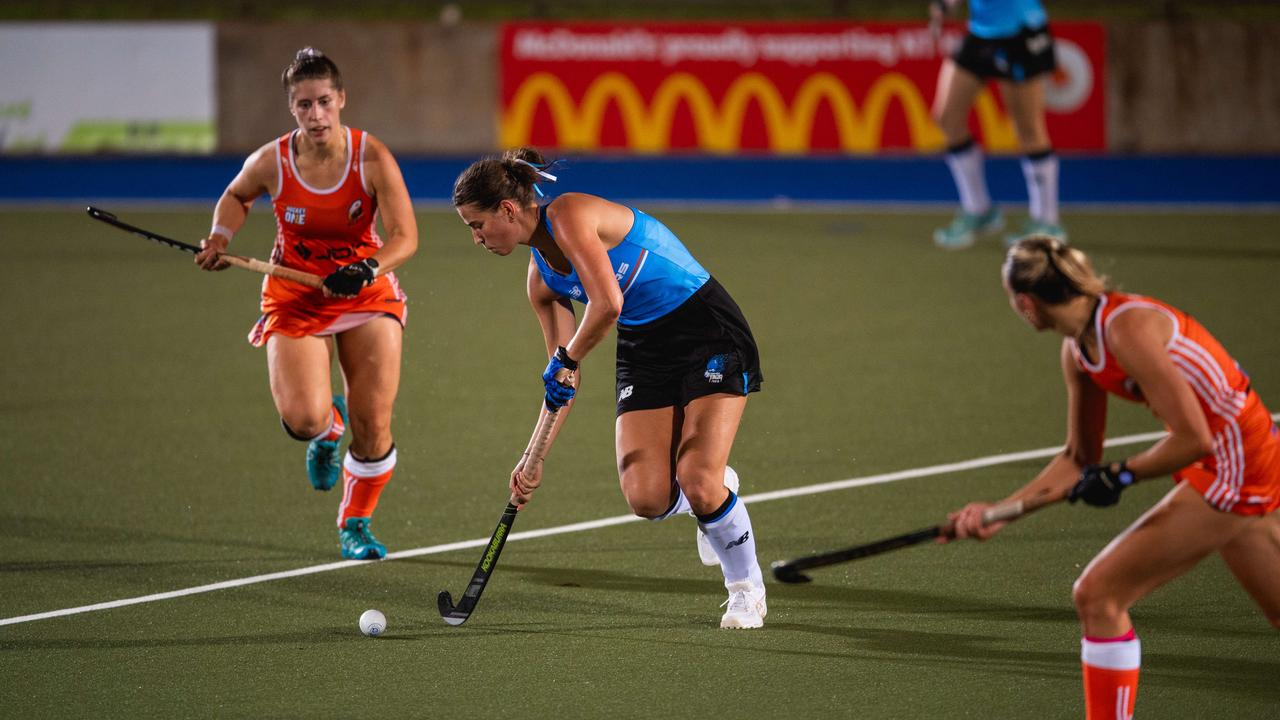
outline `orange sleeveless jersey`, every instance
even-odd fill
[[[347,169],[338,185],[320,190],[310,186],[300,177],[294,160],[293,141],[297,129],[279,138],[276,143],[278,184],[272,200],[278,230],[270,261],[325,277],[341,266],[372,256],[383,243],[376,233],[377,202],[366,189],[363,163],[365,132],[344,127],[347,136]],[[406,298],[393,273],[387,272],[353,298],[326,298],[322,291],[272,276],[264,277],[261,306],[262,315],[249,334],[249,342],[260,347],[273,332],[296,338],[320,333],[348,313],[385,313],[405,324]]]
[[[1069,339],[1077,364],[1101,389],[1131,401],[1145,403],[1141,390],[1120,366],[1106,344],[1105,332],[1113,318],[1133,308],[1155,309],[1172,320],[1175,330],[1166,348],[1173,363],[1194,392],[1214,438],[1214,451],[1173,475],[1176,480],[1186,480],[1216,508],[1244,515],[1265,514],[1280,507],[1280,433],[1257,394],[1251,390],[1249,379],[1223,347],[1199,322],[1180,310],[1152,298],[1109,291],[1101,298],[1095,319],[1099,360],[1094,364],[1084,357],[1074,339]]]

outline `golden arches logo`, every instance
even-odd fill
[[[698,149],[718,153],[731,153],[740,149],[745,118],[752,101],[757,104],[764,119],[769,151],[786,154],[804,153],[811,149],[814,121],[825,100],[834,117],[841,151],[853,153],[871,153],[880,150],[885,120],[892,102],[897,101],[903,109],[912,147],[926,152],[942,149],[945,139],[932,120],[919,88],[908,77],[894,71],[877,77],[859,106],[844,83],[831,73],[817,72],[806,78],[789,104],[770,80],[760,73],[745,73],[736,79],[717,103],[700,80],[689,73],[677,72],[665,78],[647,104],[629,77],[610,71],[599,75],[577,101],[555,75],[538,71],[523,81],[503,111],[500,132],[503,145],[509,147],[531,144],[534,116],[541,101],[548,107],[560,148],[599,150],[606,111],[611,103],[619,109],[628,148],[654,154],[669,149],[676,110],[683,102],[692,116]],[[986,89],[974,104],[985,147],[996,152],[1017,148],[1012,124]]]

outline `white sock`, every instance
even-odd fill
[[[1020,160],[1027,188],[1029,200],[1029,215],[1034,220],[1051,224],[1058,224],[1058,173],[1059,165],[1057,155],[1051,150],[1042,153],[1025,156]]]
[[[682,490],[677,482],[673,480],[672,486],[677,495],[675,499],[667,510],[661,515],[649,519],[653,521],[659,521],[681,513],[689,513],[691,510],[689,502]]]
[[[945,156],[946,163],[950,170],[958,191],[962,208],[966,213],[977,215],[989,212],[992,203],[988,191],[984,171],[984,155],[979,145],[972,140],[948,150]]]
[[[719,557],[726,584],[733,582],[749,581],[755,584],[763,584],[762,574],[757,561],[755,539],[750,519],[745,505],[732,491],[726,501],[727,509],[723,506],[714,516],[707,520],[699,517],[699,525]]]

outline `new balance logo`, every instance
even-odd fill
[[[619,403],[628,398],[632,395],[634,389],[634,385],[628,385],[620,391],[618,398]]]
[[[743,544],[748,540],[750,535],[750,531],[747,531],[738,539],[727,544],[724,549],[729,550],[734,547],[739,546]]]

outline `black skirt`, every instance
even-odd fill
[[[638,410],[684,406],[698,398],[717,393],[744,395],[759,390],[762,382],[758,349],[748,324],[740,309],[727,292],[714,278],[710,279],[687,300],[670,313],[649,323],[636,326],[618,326],[616,370],[617,414]]]

